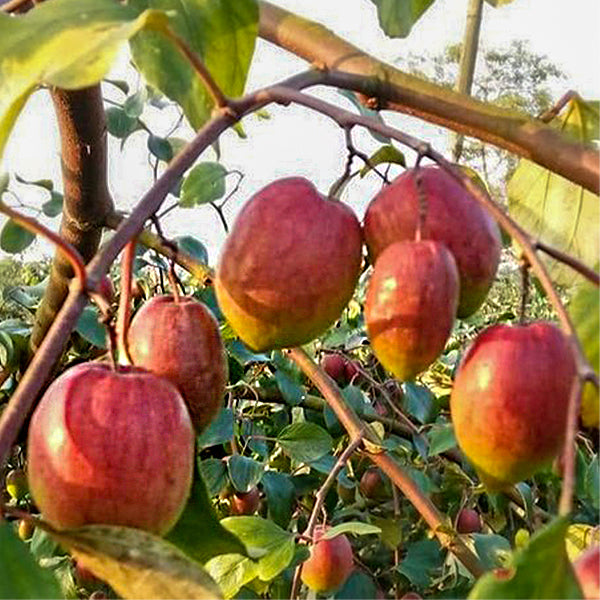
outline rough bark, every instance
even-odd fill
[[[107,163],[106,122],[99,85],[84,89],[69,91],[54,89],[51,94],[57,118],[61,140],[61,155],[64,198],[60,235],[78,250],[86,263],[93,257],[99,246],[106,217],[112,210],[112,203],[107,184]],[[71,267],[61,253],[57,252],[54,257],[48,286],[38,309],[30,343],[31,349],[35,352],[56,316],[68,293],[69,282],[73,275]]]

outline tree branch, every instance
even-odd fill
[[[600,186],[600,161],[598,151],[592,147],[571,141],[559,132],[542,122],[517,111],[499,108],[408,74],[367,54],[334,34],[325,27],[261,0],[260,5],[260,36],[308,61],[317,68],[364,76],[363,85],[354,89],[366,97],[378,99],[382,108],[406,113],[490,143],[537,163],[598,194]]]

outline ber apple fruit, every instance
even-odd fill
[[[245,493],[241,492],[235,492],[229,497],[231,513],[234,515],[251,515],[255,513],[259,507],[260,503],[260,490],[255,486]]]
[[[462,318],[470,315],[482,304],[495,277],[501,253],[501,239],[499,229],[495,221],[468,191],[446,171],[436,166],[426,166],[418,168],[426,205],[426,214],[422,231],[422,238],[432,239],[445,244],[454,256],[460,277],[460,293],[457,316]],[[419,192],[415,178],[416,169],[408,169],[390,184],[381,190],[368,206],[363,223],[365,239],[373,264],[389,244],[400,241],[414,239],[420,212]]]
[[[202,303],[190,297],[175,298],[169,294],[154,297],[142,306],[134,316],[128,331],[128,350],[133,363],[167,379],[177,387],[186,403],[194,426],[198,432],[203,431],[221,409],[227,378],[227,361],[217,322],[209,309]]]
[[[586,550],[574,561],[573,566],[577,579],[583,593],[583,597],[587,600],[597,600],[600,596],[600,545],[595,545]]]
[[[539,322],[527,325],[496,325],[488,328],[479,334],[462,359],[452,390],[450,402],[451,416],[457,440],[464,453],[473,464],[485,485],[492,491],[501,490],[531,476],[554,459],[562,449],[565,432],[569,399],[576,372],[575,359],[568,340],[556,325],[545,322]]]
[[[180,394],[170,382],[138,367],[124,366],[116,367],[100,362],[80,364],[67,370],[50,385],[33,413],[28,434],[28,479],[31,493],[44,518],[57,529],[68,529],[90,524],[110,524],[140,528],[159,535],[165,534],[175,523],[183,510],[191,488],[194,460],[194,433],[187,409]]]
[[[225,242],[216,272],[215,289],[220,308],[233,329],[246,345],[256,352],[302,345],[312,340],[334,323],[352,296],[358,279],[362,257],[362,234],[359,222],[352,210],[341,202],[324,198],[308,180],[297,177],[275,181],[261,190],[249,200],[240,212]]]
[[[344,584],[352,572],[354,567],[352,547],[347,537],[342,534],[329,539],[323,539],[323,535],[327,531],[327,527],[317,526],[314,531],[313,539],[314,541],[310,549],[310,557],[302,564],[301,577],[302,582],[312,590],[318,592],[326,592],[335,590]]]
[[[456,521],[456,530],[462,534],[479,533],[482,529],[481,517],[477,511],[471,508],[463,508],[458,513]]]
[[[342,355],[335,353],[327,353],[322,356],[320,363],[324,371],[337,383],[341,385],[346,385],[346,366],[347,360]]]
[[[453,256],[443,244],[429,240],[396,242],[387,247],[377,259],[368,285],[365,306],[365,323],[373,352],[384,367],[401,380],[409,380],[428,367],[442,352],[454,323],[459,292],[458,273]]]
[[[384,478],[381,471],[378,467],[369,467],[363,474],[359,483],[359,489],[361,493],[365,498],[375,500],[380,500],[385,498],[389,495],[386,487]]]

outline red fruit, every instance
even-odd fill
[[[112,282],[109,276],[105,275],[100,279],[99,288],[99,292],[108,302],[112,302],[114,295],[114,287]]]
[[[250,515],[256,512],[260,504],[260,493],[257,487],[253,487],[246,493],[238,492],[233,494],[230,498],[230,503],[231,513],[234,515]]]
[[[422,596],[415,592],[410,591],[410,592],[405,593],[401,598],[401,600],[422,600]]]
[[[128,334],[128,348],[133,363],[167,379],[177,387],[185,400],[194,426],[199,433],[207,426],[220,410],[227,380],[227,366],[226,357],[217,322],[208,308],[203,304],[191,298],[186,297],[175,300],[172,295],[152,297],[134,316]]]
[[[388,495],[382,474],[379,468],[375,467],[369,467],[363,474],[359,483],[359,487],[360,491],[365,498],[376,500],[383,499]]]
[[[575,361],[568,340],[555,325],[541,322],[525,326],[496,325],[487,329],[479,335],[464,356],[454,383],[450,403],[452,420],[459,445],[478,471],[482,480],[490,490],[500,490],[533,475],[539,469],[553,460],[562,449],[571,387],[576,375]]]
[[[348,383],[356,382],[356,381],[360,374],[360,365],[355,361],[351,360],[347,360],[345,367],[345,376]]]
[[[422,235],[423,239],[431,239],[444,243],[452,253],[456,261],[460,277],[460,296],[457,315],[464,318],[471,314],[482,304],[494,279],[500,258],[501,240],[497,224],[487,212],[477,202],[469,192],[448,173],[436,166],[419,167],[427,209]],[[389,244],[399,241],[415,239],[415,233],[420,211],[419,195],[415,180],[415,169],[408,169],[374,198],[367,209],[364,220],[364,236],[373,263]]]
[[[314,542],[310,550],[310,557],[302,564],[301,578],[304,584],[316,592],[323,592],[332,591],[343,585],[353,571],[353,557],[352,548],[346,536],[342,534],[329,539],[321,539],[328,527],[320,527],[316,526],[314,534]]]
[[[347,381],[346,374],[346,367],[347,359],[339,354],[324,354],[321,360],[321,366],[330,377],[340,385],[345,385]]]
[[[463,508],[458,514],[456,522],[456,528],[458,532],[463,534],[476,533],[480,532],[482,528],[482,524],[480,516],[476,510],[468,508]]]
[[[95,576],[93,572],[84,566],[80,562],[75,561],[74,570],[75,578],[78,584],[78,585],[86,587],[87,586],[93,586],[97,585],[103,581]]]
[[[216,275],[215,287],[220,308],[236,333],[252,350],[259,351],[303,345],[323,332],[337,319],[354,292],[360,270],[362,250],[362,235],[359,222],[351,209],[340,202],[329,200],[320,195],[311,183],[301,178],[287,178],[276,181],[259,191],[242,209],[224,245]]]
[[[46,520],[57,529],[73,528],[88,524],[111,524],[135,527],[163,535],[174,525],[183,509],[190,491],[194,460],[194,434],[185,404],[174,386],[166,380],[136,367],[119,367],[118,372],[105,363],[83,363],[68,370],[51,384],[33,414],[28,435],[28,475],[31,494]]]
[[[368,286],[365,307],[365,322],[373,351],[383,366],[401,380],[410,379],[429,366],[442,352],[453,325],[458,297],[458,275],[454,259],[445,246],[435,241],[410,242],[394,243],[384,250],[377,260]]]
[[[573,565],[576,576],[584,596],[585,600],[597,600],[600,596],[600,546],[596,545],[587,550],[577,558]]]

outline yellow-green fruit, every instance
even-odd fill
[[[325,199],[307,179],[287,178],[275,182],[262,189],[241,210],[225,243],[216,272],[215,289],[220,308],[237,335],[253,350],[262,351],[305,344],[324,332],[339,316],[353,294],[358,279],[362,254],[362,234],[359,222],[351,209],[340,202]]]
[[[457,440],[464,453],[476,468],[484,484],[491,490],[500,490],[531,476],[541,468],[551,463],[562,449],[565,431],[570,393],[576,374],[575,360],[568,340],[554,324],[541,322],[523,326],[495,325],[482,332],[465,354],[454,382],[450,403],[451,414]]]
[[[401,380],[410,379],[428,367],[442,352],[452,328],[456,314],[459,290],[458,273],[453,256],[445,246],[438,242],[428,240],[417,242],[413,241],[397,242],[384,249],[377,260],[368,287],[365,306],[365,322],[373,351],[383,366]]]
[[[10,470],[6,477],[6,489],[12,498],[17,501],[21,500],[28,493],[28,488],[27,477],[23,470],[19,469]]]

